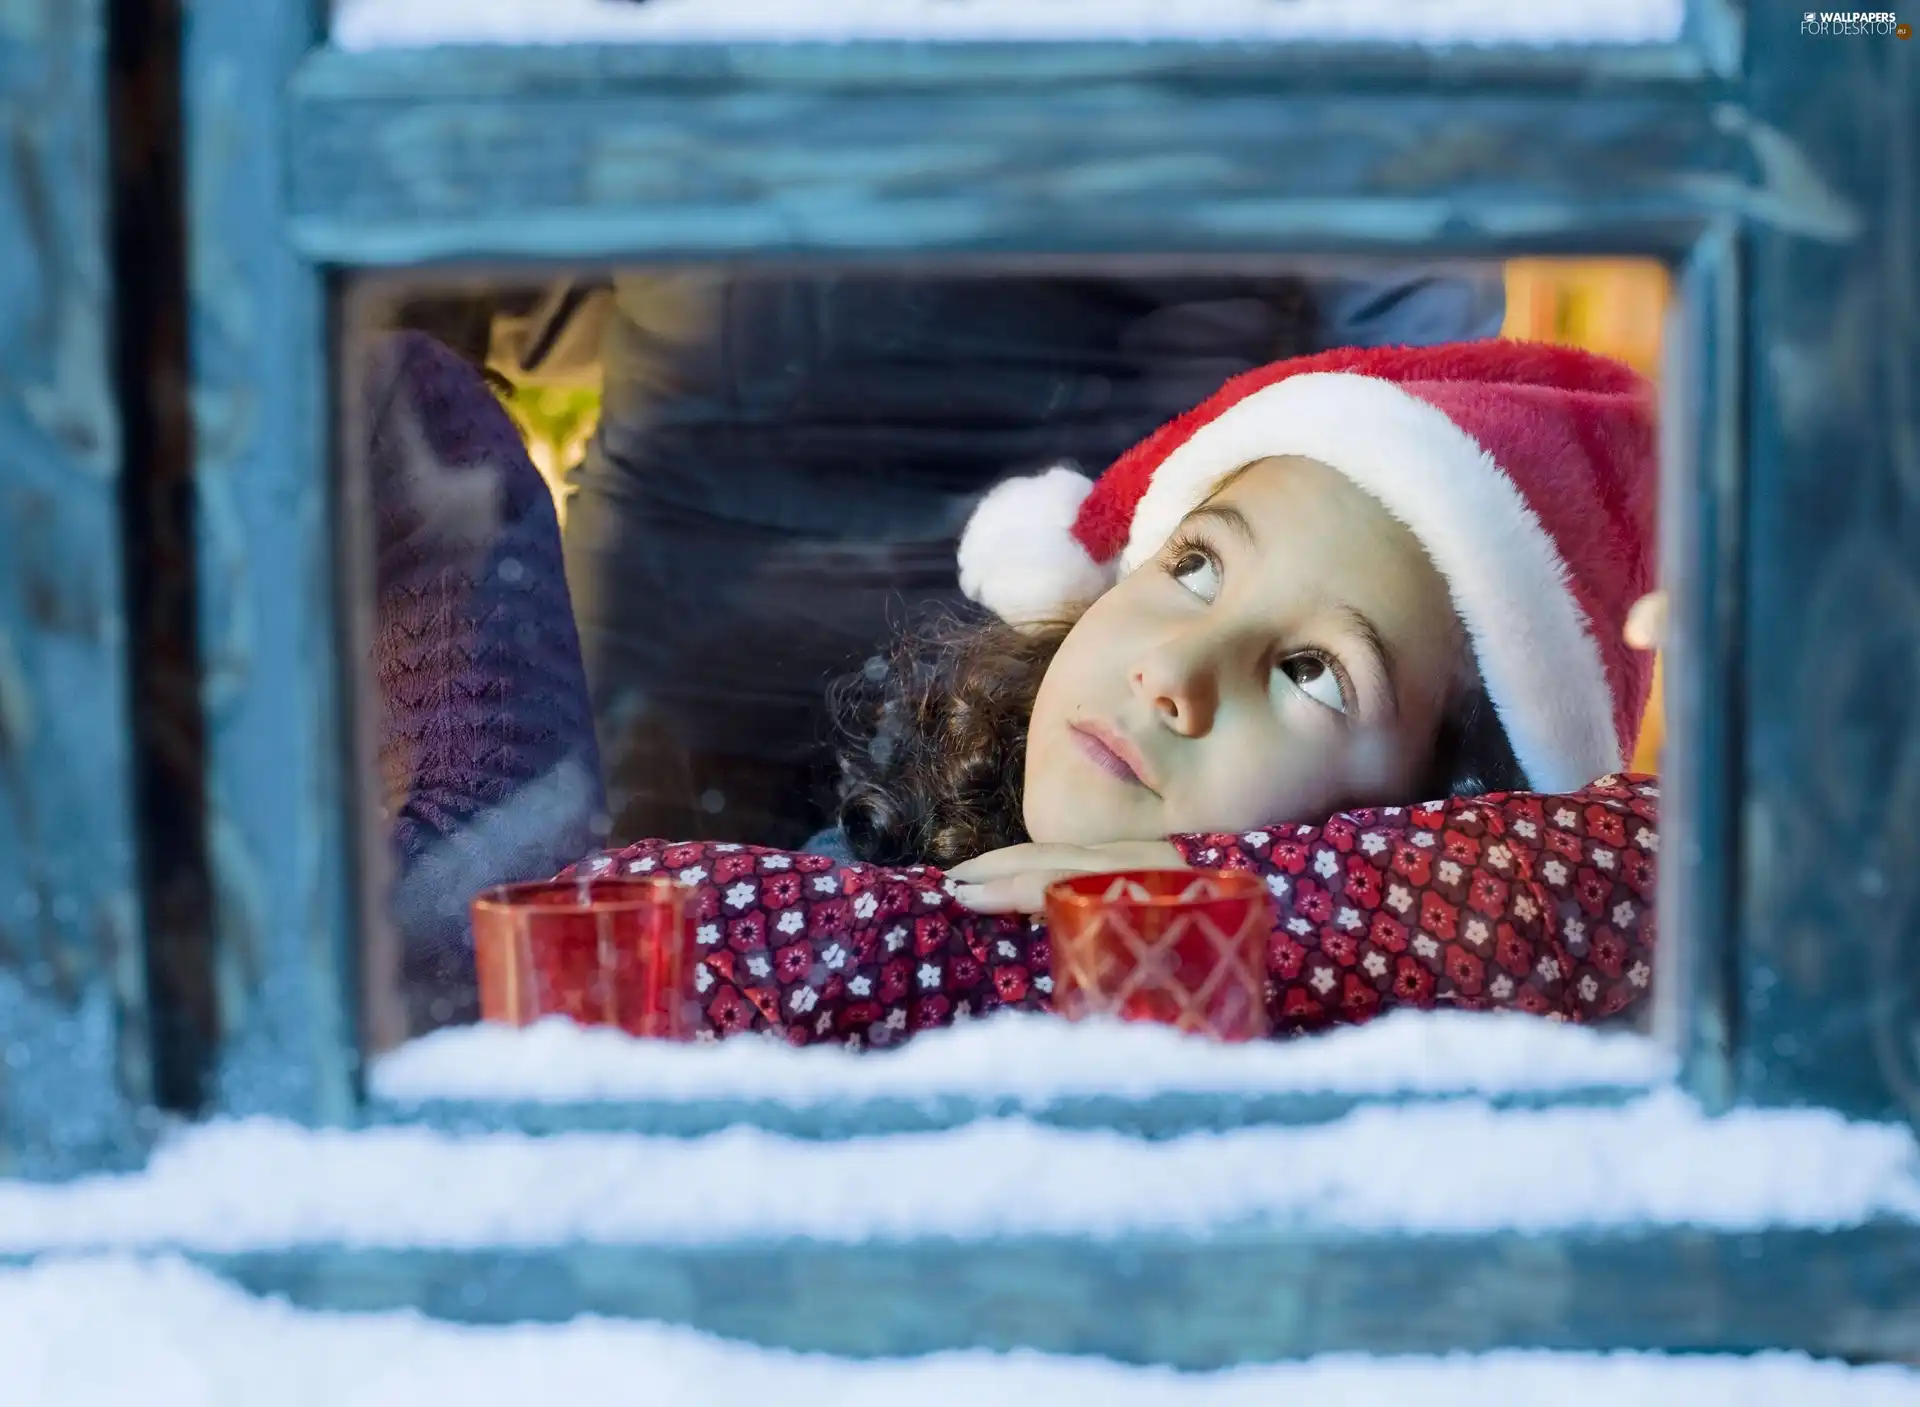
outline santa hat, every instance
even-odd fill
[[[1521,765],[1536,790],[1571,790],[1621,767],[1646,703],[1652,661],[1621,641],[1626,612],[1653,584],[1652,524],[1656,478],[1655,400],[1649,384],[1624,365],[1573,349],[1501,340],[1421,348],[1343,349],[1280,363],[1242,375],[1123,455],[1096,483],[1065,467],[1000,484],[983,499],[967,524],[958,555],[965,594],[1010,622],[1025,624],[1065,616],[1156,555],[1183,518],[1234,472],[1262,458],[1292,455],[1323,462],[1371,494],[1414,533],[1443,577],[1474,649],[1480,675]]]

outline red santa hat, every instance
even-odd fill
[[[1637,731],[1650,686],[1651,658],[1623,644],[1627,610],[1654,584],[1652,526],[1657,479],[1654,394],[1647,382],[1622,364],[1573,349],[1501,340],[1420,348],[1344,349],[1276,364],[1235,378],[1211,398],[1126,452],[1096,483],[1064,467],[999,485],[983,499],[968,522],[958,552],[965,594],[1008,621],[1024,624],[1065,616],[1156,555],[1183,518],[1234,472],[1263,457],[1311,457],[1346,475],[1413,531],[1448,584],[1489,695],[1532,786],[1551,793],[1573,789],[1620,768]]]

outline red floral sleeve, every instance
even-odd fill
[[[1658,790],[1650,776],[1616,776],[1569,795],[1500,795],[1346,813],[1318,826],[1279,826],[1243,834],[1174,836],[1174,844],[1190,865],[1262,873],[1275,900],[1278,918],[1269,949],[1270,997],[1275,1033],[1289,1034],[1362,1021],[1392,1006],[1510,1008],[1582,1022],[1619,1014],[1646,996],[1651,984]]]
[[[778,1032],[797,1045],[837,1040],[856,1047],[893,1045],[913,1032],[1005,1008],[1044,1009],[1051,987],[1049,954],[1042,925],[1028,919],[979,916],[956,904],[942,872],[923,866],[894,869],[743,845],[707,842],[678,844],[651,840],[580,862],[577,871],[614,874],[668,873],[690,886],[696,951],[695,986],[704,1017],[701,1037],[724,1037],[747,1031]]]
[[[1254,870],[1264,875],[1276,901],[1269,995],[1277,1034],[1361,1021],[1394,1006],[1508,1007],[1582,1021],[1621,1012],[1650,987],[1657,790],[1650,778],[1620,776],[1567,796],[1510,795],[1347,813],[1318,826],[1282,826],[1243,834],[1174,837],[1176,848],[1195,866]],[[1038,920],[977,915],[957,904],[942,873],[929,867],[887,868],[736,844],[648,841],[580,862],[579,872],[673,875],[690,886],[697,960],[695,979],[706,1039],[753,1031],[777,1033],[796,1044],[836,1041],[857,1047],[894,1045],[913,1032],[1006,1008],[1046,1009],[1051,955]]]

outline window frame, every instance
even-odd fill
[[[1834,441],[1849,447],[1860,499],[1903,511],[1920,491],[1897,446],[1920,441],[1913,400],[1878,372],[1843,405],[1782,405],[1780,351],[1898,365],[1916,334],[1899,323],[1914,268],[1913,85],[1885,54],[1745,25],[1733,0],[1693,0],[1680,42],[1641,49],[1447,52],[1191,45],[709,46],[695,51],[490,49],[351,55],[328,51],[312,0],[197,0],[186,29],[193,359],[211,867],[220,904],[208,975],[223,997],[214,1113],[350,1125],[405,1117],[509,1128],[540,1121],[500,1106],[394,1112],[365,1101],[358,1035],[363,854],[353,824],[356,759],[339,523],[353,510],[332,489],[330,295],[346,272],[427,262],[759,255],[772,258],[1357,252],[1654,254],[1680,270],[1665,517],[1677,632],[1669,653],[1668,833],[1659,924],[1689,939],[1660,980],[1688,1091],[1707,1105],[1816,1103],[1857,1118],[1920,1112],[1920,1082],[1899,1043],[1920,1021],[1898,978],[1920,969],[1920,933],[1810,958],[1805,908],[1852,882],[1851,915],[1911,894],[1897,867],[1904,824],[1872,805],[1900,800],[1907,775],[1795,737],[1804,695],[1766,686],[1769,641],[1808,622],[1850,568],[1840,547],[1793,537]],[[1917,1230],[1902,1222],[1827,1232],[1723,1233],[1657,1226],[1626,1234],[1407,1238],[1235,1229],[1207,1242],[1028,1247],[1034,1305],[1103,1304],[1131,1336],[1074,1336],[1037,1313],[1004,1317],[1007,1244],[983,1241],[940,1269],[979,1290],[937,1328],[907,1312],[859,1334],[844,1327],[925,1279],[944,1246],[592,1247],[455,1252],[338,1248],[205,1258],[247,1286],[333,1307],[415,1304],[455,1318],[562,1317],[586,1307],[674,1319],[779,1344],[860,1354],[1019,1343],[1203,1366],[1341,1348],[1390,1351],[1499,1347],[1800,1348],[1861,1356],[1920,1354]],[[1868,554],[1876,598],[1899,603],[1916,580],[1908,515],[1857,511],[1847,551]],[[1785,864],[1782,816],[1831,766],[1866,799]],[[1501,1274],[1542,1293],[1479,1321],[1418,1301],[1418,1283],[1488,1283]],[[1398,1319],[1334,1297],[1314,1313],[1300,1299],[1348,1262],[1373,1268]],[[1098,211],[1048,203],[1018,176],[1040,161],[1100,176]],[[1220,1284],[1216,1317],[1161,1303],[1127,1311],[1148,1270],[1163,1284]],[[673,160],[724,137],[731,187]],[[1899,762],[1919,752],[1920,715],[1885,704]],[[1821,845],[1870,857],[1844,879],[1821,873]],[[837,186],[810,179],[825,151],[853,173]],[[1889,287],[1889,302],[1863,297],[1863,268]],[[1144,104],[1152,120],[1115,122],[1116,103]],[[888,1131],[857,1116],[823,1135]],[[836,1294],[752,1292],[805,1281]]]
[[[143,878],[139,828],[141,768],[128,640],[142,629],[129,607],[122,547],[129,506],[147,485],[129,481],[118,381],[110,91],[105,0],[71,0],[0,27],[0,116],[14,135],[0,161],[0,259],[13,293],[3,314],[10,333],[0,360],[0,1176],[47,1178],[139,1163],[154,1132],[154,1072],[149,1045]]]

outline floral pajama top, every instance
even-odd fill
[[[1280,825],[1243,833],[1175,836],[1172,842],[1191,866],[1258,872],[1275,898],[1267,998],[1276,1036],[1365,1021],[1391,1007],[1515,1009],[1579,1023],[1619,1015],[1644,1000],[1651,986],[1658,789],[1653,778],[1621,774],[1567,795],[1508,794],[1349,812],[1317,825]],[[1046,1010],[1051,986],[1048,935],[1039,919],[974,914],[954,901],[942,872],[924,865],[897,869],[736,844],[647,841],[585,859],[566,874],[671,874],[692,888],[702,1039],[753,1031],[778,1033],[797,1045],[834,1040],[855,1048],[894,1045],[913,1032],[1008,1008]]]

